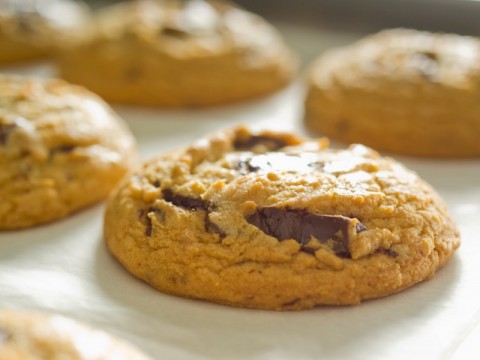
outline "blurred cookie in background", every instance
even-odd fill
[[[59,315],[51,314],[43,314],[34,312],[18,311],[2,309],[0,313],[0,359],[11,360],[53,360],[57,359],[82,360],[148,360],[149,358],[131,345],[118,340],[102,331],[88,327],[75,321]]]
[[[441,157],[467,157],[480,156],[480,39],[452,34],[436,34],[405,29],[385,30],[366,38],[350,46],[330,51],[319,57],[314,63],[309,74],[309,87],[305,111],[305,123],[310,129],[344,142],[358,142],[383,150],[410,155]]]
[[[180,107],[216,105],[261,96],[279,89],[289,83],[296,71],[297,59],[276,30],[262,18],[237,7],[230,2],[193,0],[189,1],[163,0],[144,0],[122,3],[105,8],[99,12],[93,34],[87,33],[83,40],[63,53],[58,60],[61,76],[72,82],[83,85],[110,101],[141,105]]]
[[[86,28],[90,18],[88,8],[81,2],[73,0],[0,0],[0,64],[5,64],[48,56],[58,48],[71,41]]]
[[[130,168],[136,160],[136,145],[135,140],[126,125],[100,98],[81,87],[72,85],[60,80],[41,80],[15,76],[0,75],[0,200],[0,229],[16,229],[32,226],[65,217],[75,211],[104,199],[116,183]]]

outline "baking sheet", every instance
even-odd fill
[[[421,359],[461,359],[478,356],[480,348],[480,284],[478,256],[480,249],[480,160],[431,160],[397,157],[433,185],[446,200],[462,234],[463,242],[453,259],[432,279],[395,295],[350,307],[323,307],[301,312],[275,312],[239,309],[162,294],[128,274],[108,253],[102,239],[103,204],[96,205],[61,221],[27,230],[0,233],[0,307],[43,310],[61,313],[104,329],[134,343],[157,359]],[[138,140],[142,157],[146,159],[165,150],[185,145],[205,134],[241,123],[254,127],[305,132],[302,125],[303,89],[299,81],[290,87],[270,97],[242,104],[202,110],[165,111],[119,106],[114,107],[127,121]],[[316,46],[301,45],[309,52],[353,40],[357,35],[323,33],[316,36],[287,28],[290,39],[299,38]],[[3,71],[44,76],[55,73],[50,64],[8,68]]]

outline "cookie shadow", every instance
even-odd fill
[[[198,359],[260,359],[273,358],[277,359],[302,358],[307,359],[322,358],[335,359],[352,358],[358,348],[375,348],[378,343],[377,338],[385,332],[398,333],[399,343],[403,333],[416,330],[425,321],[435,316],[454,296],[452,289],[459,278],[461,265],[459,257],[455,255],[445,267],[438,272],[435,278],[383,299],[371,300],[356,306],[324,306],[302,312],[279,312],[232,308],[227,306],[181,298],[161,293],[128,273],[108,252],[103,240],[98,244],[95,274],[99,290],[120,308],[129,310],[129,320],[120,325],[126,331],[132,333],[151,354],[164,354],[167,358]]]

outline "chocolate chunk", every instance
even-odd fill
[[[12,334],[8,331],[2,328],[0,328],[0,344],[9,340],[12,336]]]
[[[164,200],[173,204],[173,205],[187,208],[193,210],[201,209],[202,210],[208,210],[209,206],[209,202],[204,200],[200,198],[194,198],[174,193],[171,189],[164,189],[163,194]]]
[[[270,151],[275,151],[279,149],[288,145],[286,141],[280,138],[264,135],[254,135],[247,138],[243,138],[235,139],[233,145],[236,150],[250,150],[257,146],[262,145]]]
[[[281,153],[266,153],[264,154],[241,155],[234,166],[239,172],[243,175],[253,172],[283,171],[288,172],[298,172],[307,173],[323,167],[323,163],[318,161],[318,157],[312,153],[305,153],[296,155],[292,155]]]
[[[207,213],[205,217],[204,224],[205,222],[205,228],[207,232],[212,232],[217,234],[222,238],[226,237],[226,233],[216,224],[212,222],[209,218],[209,214]]]
[[[154,187],[159,188],[160,188],[161,184],[162,183],[158,180],[155,180],[152,184]]]
[[[10,135],[18,126],[15,124],[0,124],[0,143],[1,145],[5,145],[7,142]]]
[[[146,226],[144,234],[149,237],[152,235],[152,224],[151,220],[148,215],[148,211],[144,209],[140,209],[138,212],[138,216],[139,218],[145,225]]]
[[[256,172],[260,170],[260,168],[252,165],[250,159],[251,161],[251,157],[247,158],[245,158],[238,160],[238,161],[234,166],[239,172],[241,175],[245,175],[249,173]]]
[[[139,219],[143,222],[145,226],[145,230],[144,234],[149,237],[151,236],[153,232],[152,221],[149,215],[150,213],[161,214],[161,210],[157,208],[152,206],[147,209],[141,209],[138,211],[138,215]]]
[[[173,193],[172,189],[164,189],[163,192],[164,200],[169,202],[176,206],[187,208],[191,210],[196,210],[198,209],[206,211],[204,220],[205,228],[207,232],[213,232],[218,234],[222,237],[226,237],[226,233],[215,224],[209,219],[209,214],[212,208],[214,208],[213,204],[208,201],[204,200],[200,198],[194,198],[178,194]]]
[[[257,210],[246,218],[247,222],[257,227],[265,233],[280,240],[293,239],[297,241],[301,246],[303,251],[311,253],[315,250],[306,247],[312,236],[319,240],[322,244],[332,240],[332,249],[339,257],[350,257],[348,246],[349,242],[349,229],[354,219],[339,215],[318,215],[312,214],[303,209],[264,207]],[[366,229],[364,225],[358,226],[357,222],[356,229],[362,231]]]

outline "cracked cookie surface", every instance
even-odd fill
[[[369,36],[350,46],[330,51],[321,56],[313,63],[309,76],[309,88],[305,106],[305,123],[309,128],[322,134],[342,141],[363,143],[377,149],[411,155],[443,157],[469,157],[480,156],[480,101],[480,39],[452,34],[436,34],[404,29],[393,29]]]
[[[164,292],[242,307],[282,310],[300,310],[323,304],[356,304],[363,300],[389,295],[434,275],[459,245],[459,234],[448,213],[445,204],[430,186],[400,164],[361,145],[353,145],[345,150],[330,150],[326,139],[306,140],[291,134],[267,132],[255,133],[241,127],[202,139],[187,148],[171,152],[146,162],[140,170],[123,180],[111,196],[107,206],[104,231],[109,250],[131,273]]]
[[[59,80],[43,80],[1,75],[0,80],[0,198],[0,229],[13,229],[31,226],[61,218],[83,207],[104,199],[116,183],[134,163],[136,156],[135,140],[126,126],[100,98],[80,87],[71,85]]]
[[[70,319],[59,315],[0,309],[0,358],[7,360],[68,360],[148,360],[148,357],[132,346],[114,338],[102,331],[94,329]]]
[[[207,106],[231,102],[261,96],[280,89],[290,81],[296,70],[296,58],[276,30],[260,17],[235,6],[230,2],[193,0],[188,1],[168,0],[145,0],[119,4],[106,8],[98,14],[95,28],[81,41],[68,49],[58,59],[61,75],[68,80],[85,86],[108,100],[133,104],[174,107]]]

